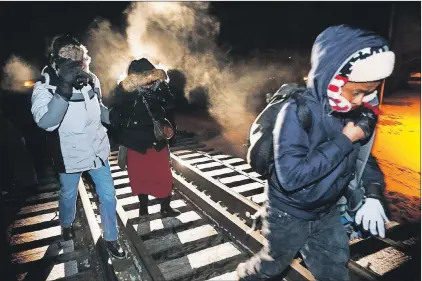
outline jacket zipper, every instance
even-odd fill
[[[88,100],[88,101],[85,98],[84,94],[82,92],[83,87],[80,91],[84,99],[84,103],[85,109],[87,113],[87,119],[86,123],[90,122],[89,121],[89,116],[87,106],[87,102],[91,102],[90,101],[90,98],[88,93],[87,92]],[[97,154],[94,147],[93,146],[92,144],[91,146],[95,159],[94,157],[93,165],[95,169],[96,167],[96,161],[95,161],[97,157]],[[95,95],[95,90],[94,93]]]
[[[135,101],[133,105],[133,114],[132,114],[134,117],[135,113],[135,108],[138,101],[137,100],[136,98]],[[128,128],[130,123],[132,119],[131,118],[133,117],[129,117],[129,119],[126,125],[126,128]]]

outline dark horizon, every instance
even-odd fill
[[[420,20],[420,2],[265,2],[211,2],[209,11],[220,21],[220,33],[216,39],[219,45],[230,48],[232,56],[244,56],[254,51],[265,52],[284,49],[309,51],[317,35],[328,26],[342,23],[373,30],[388,38],[392,3],[395,4],[396,14],[405,13],[408,18]],[[1,47],[0,62],[2,66],[12,53],[40,67],[45,61],[44,52],[47,40],[57,34],[69,32],[80,38],[82,42],[89,26],[98,18],[107,19],[120,31],[124,32],[126,25],[124,11],[128,6],[129,2],[4,2],[0,4],[0,21],[4,27],[0,36]]]

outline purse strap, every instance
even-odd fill
[[[143,94],[140,90],[141,89],[137,89],[138,92],[141,97],[144,104],[145,105],[148,112],[153,121],[153,122],[157,122],[152,113],[149,107],[148,103],[145,98]]]
[[[159,139],[155,130],[157,129],[159,131],[160,135],[162,135],[164,134],[162,129],[159,124],[159,123],[154,117],[149,107],[149,105],[144,96],[142,92],[138,89],[139,94],[142,98],[142,100],[146,107],[149,114],[152,119],[154,127],[154,133],[157,139]]]

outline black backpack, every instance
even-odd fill
[[[305,89],[303,88],[298,88],[297,84],[283,84],[270,99],[264,110],[260,113],[251,126],[248,139],[248,144],[247,161],[254,171],[260,174],[266,179],[269,177],[274,163],[273,146],[273,131],[278,114],[283,104],[291,98],[295,98],[297,105],[297,112],[298,118],[306,132],[309,133],[312,123],[312,116],[309,108],[306,104],[305,98],[303,96]]]

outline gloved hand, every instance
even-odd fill
[[[85,86],[89,84],[93,86],[91,87],[94,87],[94,81],[92,76],[88,73],[84,71],[80,71],[79,75],[76,78],[73,83],[73,87],[78,90],[82,89]]]
[[[67,100],[70,100],[73,90],[73,84],[76,79],[80,73],[82,69],[82,64],[79,62],[73,61],[67,58],[64,62],[57,66],[58,70],[59,82],[57,88],[56,93],[60,95]]]
[[[389,222],[388,218],[386,217],[384,209],[381,203],[378,199],[371,198],[367,198],[365,202],[362,206],[358,211],[355,217],[355,221],[358,226],[362,223],[364,229],[368,231],[368,228],[373,235],[378,235],[383,238],[385,237],[385,222]]]
[[[142,92],[142,94],[148,102],[149,101],[158,100],[158,96],[157,96],[155,91],[149,90]]]
[[[361,106],[352,113],[352,118],[356,126],[359,126],[363,131],[365,135],[365,140],[369,139],[372,135],[375,129],[378,118],[374,112],[370,109],[366,107],[362,106]]]

